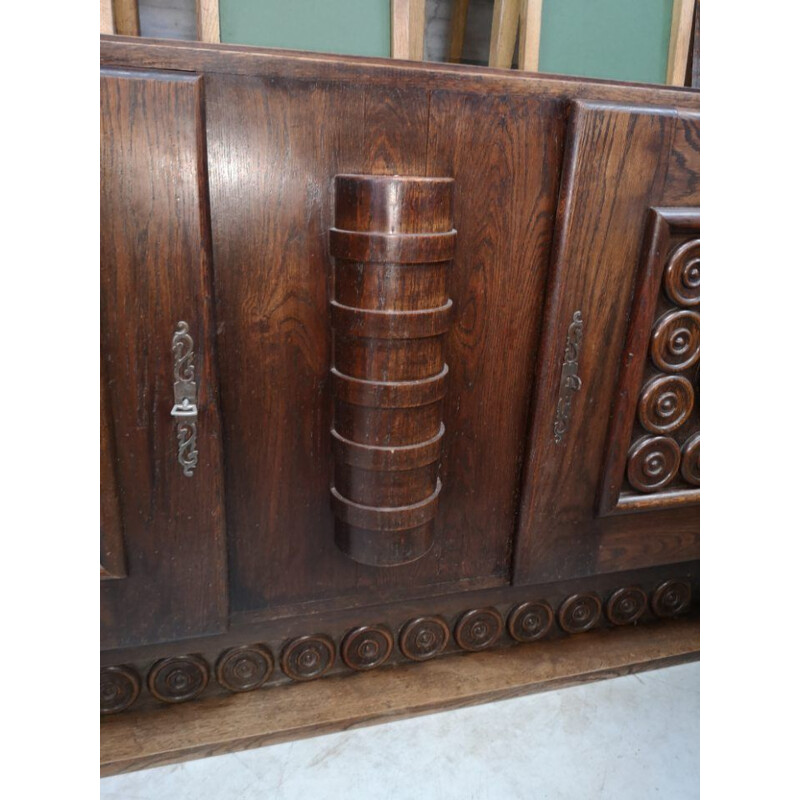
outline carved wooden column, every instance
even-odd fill
[[[336,540],[340,549],[360,563],[385,567],[407,563],[422,557],[432,545],[434,521],[441,485],[438,475],[443,434],[442,405],[448,368],[444,358],[444,337],[451,320],[452,302],[447,295],[447,275],[455,245],[452,179],[358,175],[338,175],[335,184],[335,226],[330,232],[330,252],[335,264],[335,291],[331,306],[334,335],[334,423],[332,432],[335,461],[332,502],[336,518]]]

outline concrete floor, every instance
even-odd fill
[[[296,800],[302,798],[365,800],[446,800],[450,798],[552,800],[686,800],[699,797],[699,664],[695,663],[540,694],[257,749],[102,779],[102,800]]]

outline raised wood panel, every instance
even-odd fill
[[[608,419],[611,413],[619,366],[630,358],[623,349],[649,208],[665,196],[697,199],[697,183],[692,158],[700,138],[693,119],[668,108],[624,107],[578,101],[572,105],[543,338],[539,356],[530,445],[515,555],[515,583],[553,580],[658,563],[676,562],[698,554],[697,508],[681,508],[669,513],[658,512],[638,521],[638,526],[598,517],[597,494],[603,471]]]
[[[101,579],[112,579],[124,577],[126,573],[119,488],[117,483],[115,446],[112,426],[113,420],[108,398],[108,386],[105,376],[105,362],[101,360],[100,415],[100,574]]]
[[[196,75],[106,70],[101,73],[101,350],[110,430],[113,434],[114,471],[119,494],[127,560],[127,578],[101,584],[101,639],[104,647],[143,644],[224,630],[227,618],[225,535],[223,511],[222,460],[211,331],[211,281],[203,124],[202,79]],[[191,478],[179,466],[175,421],[170,413],[173,405],[173,335],[179,321],[187,321],[194,342],[199,411],[197,445],[200,460]]]

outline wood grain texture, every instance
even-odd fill
[[[108,70],[101,75],[102,128],[101,149],[101,348],[113,427],[116,474],[121,496],[129,577],[101,584],[101,639],[105,647],[175,639],[223,630],[228,619],[221,451],[209,298],[211,294],[209,221],[205,181],[205,152],[202,119],[202,78],[184,74],[119,72]],[[188,320],[195,341],[200,413],[198,424],[200,463],[193,478],[184,477],[177,461],[176,428],[170,413],[174,401],[172,338],[178,320]]]
[[[466,29],[466,25],[469,7],[469,0],[454,0],[451,11],[451,16],[448,57],[448,61],[452,63],[460,63],[462,56]]]
[[[140,30],[138,0],[112,0],[113,4],[113,17],[116,34],[131,36],[140,36]]]
[[[489,66],[506,69],[511,68],[520,22],[520,4],[522,0],[495,0],[493,10],[489,55]]]
[[[458,708],[697,660],[699,656],[699,621],[683,620],[651,625],[629,626],[594,632],[550,642],[522,645],[504,650],[472,654],[464,658],[437,660],[364,675],[356,673],[350,676],[218,698],[201,705],[193,704],[147,712],[131,712],[103,720],[101,727],[101,775],[109,775],[338,731],[442,710]]]
[[[100,579],[111,579],[124,577],[126,573],[123,534],[123,525],[120,492],[117,477],[115,442],[113,430],[113,417],[108,398],[108,384],[105,373],[105,362],[101,359],[100,415]]]
[[[100,0],[100,34],[115,34],[114,21],[113,4],[112,0]]]
[[[391,0],[391,57],[397,59],[422,61],[424,57],[425,9],[425,0]]]
[[[689,56],[692,31],[695,0],[673,0],[673,7],[670,38],[668,48],[666,83],[670,85],[683,86],[685,82],[685,78]]]
[[[519,69],[534,72],[538,71],[541,33],[542,10],[543,0],[522,0],[520,16],[519,53]]]
[[[195,0],[196,10],[197,39],[202,42],[213,43],[220,43],[219,0]]]

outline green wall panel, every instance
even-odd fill
[[[342,54],[390,57],[390,0],[220,0],[220,33],[222,42]]]

